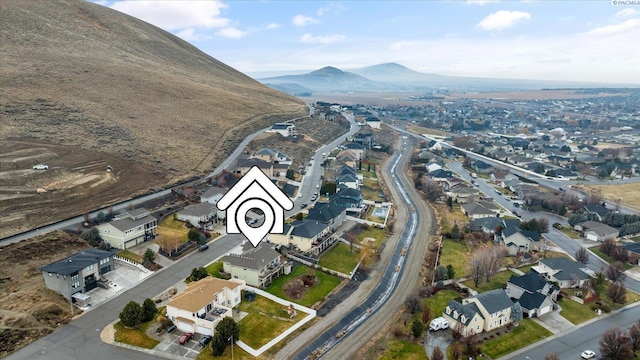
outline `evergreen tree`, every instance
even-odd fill
[[[142,306],[134,301],[130,301],[123,309],[119,316],[120,319],[124,326],[130,328],[136,327],[141,324],[144,318],[143,310]]]
[[[143,311],[143,322],[145,322],[153,320],[158,311],[155,303],[152,299],[148,298],[146,298],[142,305]]]

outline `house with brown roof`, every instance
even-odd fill
[[[232,316],[232,308],[238,305],[241,301],[241,291],[245,289],[246,283],[242,280],[237,279],[225,280],[209,276],[198,281],[189,283],[181,294],[176,295],[166,306],[167,317],[176,325],[179,330],[186,332],[191,332],[206,335],[213,335],[215,327],[219,321],[228,316]]]

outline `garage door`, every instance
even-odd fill
[[[191,323],[185,322],[178,320],[177,319],[176,324],[177,328],[182,331],[185,332],[193,332],[193,324]]]
[[[542,315],[551,311],[551,306],[548,306],[540,308],[538,312],[538,316],[541,315]]]
[[[209,328],[203,326],[197,325],[197,329],[196,332],[203,335],[208,335],[212,336],[212,330]]]

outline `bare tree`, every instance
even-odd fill
[[[415,295],[409,295],[405,300],[404,304],[408,311],[412,314],[414,314],[420,310],[421,304],[421,300],[419,296]]]
[[[433,318],[433,314],[431,309],[428,304],[423,305],[423,306],[421,318],[422,321],[425,326],[428,326],[431,321]]]
[[[479,348],[480,340],[478,336],[474,333],[472,333],[469,335],[464,337],[460,340],[462,344],[466,347],[465,354],[474,356],[478,354],[479,352]]]
[[[601,357],[607,360],[633,360],[634,356],[630,337],[622,330],[616,326],[605,331],[599,342]]]
[[[484,249],[480,252],[484,257],[486,263],[484,267],[485,273],[485,277],[487,282],[496,274],[503,265],[505,256],[507,253],[506,249],[501,245],[496,245]]]
[[[432,352],[430,359],[433,360],[444,360],[444,355],[442,351],[439,346],[435,346]]]
[[[638,319],[636,323],[629,328],[629,335],[632,345],[633,350],[636,351],[640,350],[640,319]]]
[[[624,304],[626,301],[626,289],[622,282],[613,282],[609,284],[609,285],[606,291],[606,295],[610,298],[612,302],[620,304]]]
[[[614,250],[617,245],[614,239],[605,239],[599,246],[599,250],[605,254],[609,256],[611,256]]]
[[[537,218],[538,223],[540,232],[543,233],[548,233],[549,231],[549,223],[548,219],[544,217],[539,217],[541,218]]]
[[[545,356],[544,360],[560,360],[559,355],[557,353],[553,352],[554,353],[550,353],[546,355]]]
[[[459,360],[463,357],[465,349],[464,345],[462,344],[458,341],[457,341],[450,345],[451,352],[453,359],[454,360]]]
[[[616,262],[611,264],[607,267],[606,274],[609,279],[610,280],[614,282],[622,282],[626,279],[626,275],[624,272],[624,268],[621,262]]]
[[[460,323],[456,322],[455,326],[451,328],[451,333],[452,337],[456,342],[460,340],[463,336],[464,330],[464,326]]]
[[[586,264],[589,262],[589,255],[586,249],[581,247],[576,251],[575,256],[576,260],[581,263]]]
[[[468,264],[468,270],[470,278],[474,282],[474,286],[477,287],[484,273],[484,268],[485,262],[482,256],[477,251],[470,260]]]

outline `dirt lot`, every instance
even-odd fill
[[[614,203],[620,202],[620,204],[640,211],[640,183],[631,183],[629,184],[603,185],[577,185],[575,188],[588,194],[592,192],[592,189],[597,189],[604,199],[608,200]]]
[[[5,246],[0,248],[0,358],[51,332],[61,325],[67,323],[70,319],[70,307],[68,301],[61,295],[45,288],[41,273],[39,268],[88,247],[86,242],[61,231],[56,231],[21,242]],[[76,308],[75,312],[76,316],[81,311]]]
[[[12,138],[1,141],[0,149],[0,239],[11,235],[115,203],[123,199],[146,192],[146,188],[161,187],[167,180],[164,172],[156,168],[102,153],[25,138]],[[49,166],[49,170],[33,170],[32,166],[43,163]],[[38,194],[36,190],[45,188],[47,192]],[[107,173],[107,165],[111,166],[113,170]]]

